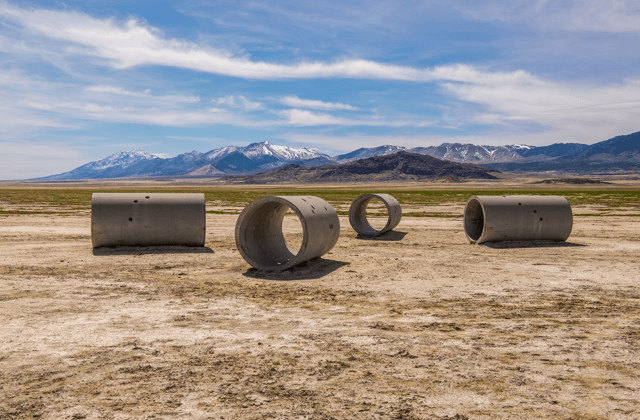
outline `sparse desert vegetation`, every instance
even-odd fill
[[[481,182],[437,183],[387,185],[245,186],[164,183],[65,185],[13,185],[0,187],[0,418],[321,418],[439,419],[490,418],[637,418],[640,414],[640,292],[637,285],[640,278],[640,191],[636,181],[591,185]],[[328,200],[340,213],[341,237],[331,253],[281,274],[263,274],[252,269],[235,250],[234,223],[243,206],[262,195],[315,194]],[[93,191],[205,192],[208,210],[206,248],[123,248],[91,250],[90,234],[90,196]],[[463,207],[470,194],[560,194],[569,197],[575,215],[573,233],[566,243],[518,242],[471,245],[461,227]],[[364,192],[389,192],[402,203],[405,216],[396,230],[376,239],[357,239],[346,217],[351,201]],[[380,208],[373,208],[371,218],[384,215]],[[286,226],[295,235],[295,220]]]

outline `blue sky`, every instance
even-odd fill
[[[383,144],[426,146],[447,142],[544,145],[559,142],[591,143],[640,130],[640,0],[628,1],[383,1],[124,1],[0,1],[0,179],[22,179],[61,172],[125,149],[142,149],[167,156],[194,150],[205,152],[218,147],[264,141],[300,147],[314,147],[330,155]]]

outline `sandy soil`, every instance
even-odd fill
[[[640,418],[640,216],[576,217],[572,235],[566,244],[513,242],[483,246],[469,244],[457,218],[404,218],[396,230],[376,240],[357,239],[346,218],[341,216],[341,239],[329,254],[285,273],[264,275],[250,268],[237,252],[234,240],[235,215],[208,214],[206,248],[156,248],[91,250],[89,213],[81,210],[64,215],[16,215],[0,217],[0,418],[200,418],[419,419],[532,418]],[[464,203],[450,203],[445,208],[460,211]],[[574,214],[595,211],[574,208]]]

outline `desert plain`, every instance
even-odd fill
[[[60,419],[189,418],[198,419],[464,419],[507,418],[640,419],[640,181],[618,179],[609,184],[536,184],[530,179],[503,179],[491,182],[276,186],[232,186],[203,182],[110,182],[43,184],[0,183],[0,419]],[[314,194],[328,200],[340,213],[341,237],[329,254],[282,273],[260,273],[246,263],[236,249],[234,232],[237,215],[248,202],[262,195]],[[205,192],[208,203],[205,248],[167,247],[91,249],[90,196],[92,191],[128,191]],[[574,215],[573,231],[567,242],[521,241],[477,245],[469,243],[462,228],[463,205],[471,194],[555,194],[568,196]],[[389,192],[402,203],[405,216],[395,230],[375,239],[358,238],[348,222],[348,206],[360,193]],[[301,227],[292,215],[284,223],[288,241],[295,243]],[[371,224],[385,222],[383,209],[370,206]]]

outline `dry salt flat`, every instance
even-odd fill
[[[340,216],[341,236],[331,253],[280,274],[263,274],[252,269],[235,249],[234,230],[237,214],[208,214],[205,248],[130,248],[91,250],[89,212],[75,209],[62,214],[8,214],[0,218],[0,418],[275,418],[449,419],[511,417],[640,418],[640,288],[640,217],[630,215],[602,217],[597,206],[582,206],[573,212],[597,215],[576,217],[572,234],[567,243],[519,242],[470,245],[458,217],[404,217],[396,230],[376,239],[358,239],[345,216]],[[292,215],[284,226],[290,238],[300,230]],[[460,213],[464,202],[445,203],[440,208]]]

